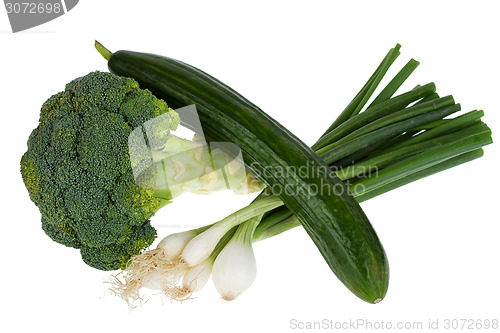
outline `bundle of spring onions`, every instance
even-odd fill
[[[420,63],[411,59],[375,98],[368,106],[367,103],[399,53],[399,45],[390,51],[368,81],[340,115],[312,147],[344,183],[358,202],[362,202],[412,182],[481,157],[483,153],[482,147],[492,142],[490,129],[481,120],[484,112],[476,110],[450,117],[461,110],[460,104],[456,104],[452,96],[439,97],[433,83],[418,86],[407,92],[392,97]],[[254,242],[270,238],[300,225],[299,219],[292,214],[279,198],[267,188],[249,205],[215,223],[199,228],[169,235],[159,242],[157,247],[132,258],[127,268],[112,278],[112,291],[123,298],[131,305],[142,298],[142,288],[160,290],[171,299],[184,300],[203,288],[211,276],[217,290],[225,300],[233,300],[250,287],[256,276],[256,261],[252,248]]]

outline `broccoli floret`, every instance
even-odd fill
[[[115,270],[117,267],[122,268],[126,266],[132,256],[136,255],[151,244],[156,237],[156,231],[148,222],[141,226],[132,227],[130,237],[122,244],[111,244],[107,246],[99,247],[95,247],[85,246],[81,247],[81,252],[82,258],[88,265],[101,270]]]
[[[21,159],[21,173],[31,199],[38,207],[41,213],[42,228],[48,236],[58,243],[80,249],[83,260],[90,266],[103,270],[123,269],[131,256],[138,254],[152,243],[156,236],[155,230],[148,221],[159,208],[165,204],[164,200],[154,196],[154,189],[141,188],[136,184],[130,163],[128,144],[128,138],[132,130],[149,120],[164,114],[171,114],[170,129],[174,129],[179,122],[177,114],[167,107],[166,103],[156,98],[147,90],[142,90],[135,80],[101,72],[93,72],[67,84],[65,90],[49,98],[42,106],[38,127],[32,132],[28,141],[28,149]]]

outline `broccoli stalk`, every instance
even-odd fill
[[[113,270],[126,267],[130,258],[149,246],[156,237],[156,231],[150,223],[150,219],[159,209],[184,192],[207,193],[225,188],[227,177],[222,177],[223,167],[218,170],[214,166],[217,159],[228,159],[225,154],[215,149],[211,151],[200,140],[192,141],[177,138],[171,132],[176,129],[180,121],[179,117],[165,102],[154,97],[150,91],[141,89],[135,80],[101,72],[93,72],[67,84],[65,90],[49,98],[42,106],[38,127],[30,134],[28,148],[21,160],[21,173],[31,199],[40,208],[43,231],[55,241],[64,245],[79,249],[85,263],[100,270]],[[153,136],[149,136],[147,154],[137,152],[138,130],[152,120],[157,126]],[[248,186],[253,180],[240,172],[238,179],[241,183],[228,186],[237,192],[260,189],[260,185]],[[148,171],[137,174],[137,170],[145,170],[145,164]],[[161,178],[164,186],[157,186]]]

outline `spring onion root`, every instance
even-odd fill
[[[116,295],[124,299],[132,309],[134,302],[143,300],[140,291],[144,288],[160,290],[172,298],[176,294],[171,291],[176,288],[176,284],[187,268],[181,261],[179,257],[173,258],[162,248],[158,248],[153,250],[147,251],[140,255],[133,257],[125,270],[112,277],[111,284],[112,284],[111,291]]]
[[[178,282],[182,277],[188,268],[181,259],[180,255],[188,242],[194,237],[206,228],[201,228],[184,232],[172,234],[164,238],[158,245],[156,249],[146,251],[139,255],[133,257],[125,270],[112,277],[111,283],[112,285],[111,291],[115,294],[126,300],[131,307],[134,302],[142,299],[139,291],[143,288],[160,290],[170,298],[180,300],[184,299],[188,296],[189,292],[185,291],[178,287]]]

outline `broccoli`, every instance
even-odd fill
[[[155,97],[150,91],[141,89],[135,80],[97,71],[67,83],[65,90],[50,97],[42,106],[38,126],[29,136],[27,152],[21,158],[21,174],[31,199],[40,210],[43,231],[53,240],[66,246],[79,249],[84,262],[90,266],[102,270],[125,269],[130,258],[150,246],[156,237],[156,232],[149,220],[158,210],[184,191],[206,193],[221,188],[225,178],[219,176],[219,181],[213,183],[214,174],[213,169],[207,168],[207,163],[213,163],[212,154],[205,145],[175,137],[170,133],[180,122],[179,116],[163,101]],[[145,130],[151,142],[153,130],[156,144],[155,152],[149,152],[150,173],[140,183],[135,171],[143,166],[145,159],[132,154],[137,148],[131,145],[138,128],[141,135]],[[164,183],[170,183],[169,187],[157,187],[158,170],[164,170]],[[158,119],[155,129],[143,129],[144,124]],[[164,144],[171,139],[174,144]]]

